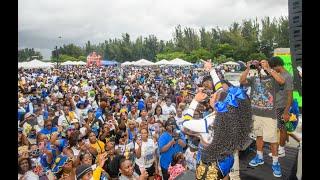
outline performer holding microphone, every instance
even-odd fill
[[[209,71],[212,79],[205,77],[202,84],[204,87],[198,89],[198,91],[195,97],[192,101],[184,116],[183,129],[187,134],[200,137],[201,143],[199,150],[200,155],[197,159],[198,163],[196,170],[196,180],[213,179],[221,179],[228,178],[228,175],[234,163],[234,155],[238,150],[245,149],[250,141],[249,135],[252,128],[252,118],[250,101],[244,90],[238,87],[234,87],[226,81],[221,81],[217,74],[216,70],[212,67],[210,62],[205,62],[205,70]],[[194,120],[192,117],[194,111],[199,103],[203,102],[209,96],[204,89],[209,89],[213,90],[214,87],[214,92],[210,96],[209,102],[215,111],[202,119],[198,120]]]

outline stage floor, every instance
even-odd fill
[[[248,164],[251,159],[255,156],[255,152],[253,151],[246,154],[242,154],[240,157],[240,174],[241,180],[280,180],[278,179],[285,180],[295,180],[296,168],[298,152],[299,149],[295,147],[286,147],[286,156],[282,158],[278,158],[281,165],[282,171],[282,176],[281,178],[277,178],[273,176],[271,166],[272,162],[272,158],[268,156],[269,151],[269,145],[265,145],[264,150],[264,158],[265,162],[264,165],[263,165],[256,167],[250,167]],[[189,171],[178,177],[177,180],[194,180],[195,178],[195,173],[190,171]]]

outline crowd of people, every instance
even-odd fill
[[[173,122],[182,120],[183,111],[187,108],[193,97],[189,92],[194,92],[200,82],[204,72],[198,72],[192,68],[178,67],[166,68],[144,67],[104,67],[62,66],[55,69],[19,69],[18,78],[18,135],[19,157],[19,177],[45,178],[50,176],[54,176],[59,179],[70,179],[81,178],[88,170],[88,166],[93,167],[90,171],[95,179],[129,179],[134,176],[147,177],[151,179],[172,173],[171,179],[182,169],[195,169],[195,157],[198,141],[188,147],[182,132],[180,132],[181,140],[177,141],[176,149],[168,148],[162,152],[161,148],[170,140],[171,144],[176,143],[170,139],[171,135],[165,136],[166,126],[173,126]],[[206,107],[199,107],[195,114],[195,118],[200,118],[213,111]],[[171,158],[177,152],[187,152]],[[165,174],[160,170],[165,170]]]
[[[190,67],[113,67],[62,66],[52,69],[19,69],[18,74],[18,179],[81,179],[85,180],[124,179],[174,179],[187,170],[195,172],[199,161],[199,147],[201,143],[199,138],[191,136],[184,132],[182,125],[187,110],[194,97],[199,86],[204,86],[208,72]],[[194,110],[193,119],[201,119],[215,111],[214,107],[200,102]],[[266,140],[259,137],[258,156],[249,164],[255,166],[262,164],[261,140]],[[284,112],[289,113],[288,101],[281,99],[281,108],[277,112],[281,118]],[[272,154],[275,164],[276,175],[281,176],[280,164],[278,164],[275,145],[272,150]],[[275,104],[272,100],[258,96],[254,100],[269,102]],[[282,138],[279,154],[284,151]],[[264,93],[259,91],[259,87],[253,87],[255,92]],[[241,79],[244,84],[254,82]],[[284,90],[291,90],[291,86],[287,85]],[[223,73],[218,76],[223,80]],[[287,113],[283,119],[288,119]],[[277,140],[272,139],[272,143]],[[282,69],[279,73],[283,73]]]

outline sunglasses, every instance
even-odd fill
[[[30,154],[30,155],[37,156],[35,155],[40,155],[40,149],[38,148],[36,149],[31,151]]]

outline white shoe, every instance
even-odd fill
[[[279,149],[278,153],[278,157],[285,157],[285,150],[281,151]],[[271,157],[272,157],[272,153],[267,154]]]

